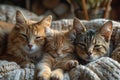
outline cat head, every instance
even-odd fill
[[[21,11],[18,10],[16,13],[16,24],[13,30],[11,31],[9,39],[9,43],[15,47],[18,47],[18,49],[22,49],[22,51],[27,52],[25,53],[31,54],[38,51],[41,47],[42,49],[43,43],[44,45],[44,40],[45,36],[46,36],[44,31],[44,27],[50,27],[52,19],[52,15],[51,17],[50,15],[44,18],[40,21],[39,22],[33,21],[26,19],[26,18]]]
[[[74,31],[70,30],[71,31],[59,31],[53,30],[49,28],[46,28],[46,37],[47,35],[46,39],[46,43],[45,48],[44,48],[46,52],[52,55],[53,57],[58,58],[62,58],[68,55],[69,54],[73,53],[74,49],[74,47],[73,42],[75,38]]]
[[[112,27],[112,22],[110,21],[107,22],[101,27],[97,30],[90,30],[92,29],[86,30],[86,29],[84,25],[78,20],[80,19],[75,18],[74,21],[73,26],[77,29],[76,32],[76,42],[75,40],[76,51],[79,57],[87,62],[89,62],[97,59],[103,56],[108,55],[109,49],[110,40],[113,28]]]

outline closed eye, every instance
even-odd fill
[[[38,40],[42,39],[44,38],[40,36],[36,36],[35,39]]]
[[[86,45],[82,43],[77,43],[78,47],[84,48],[85,50],[86,46]]]
[[[40,36],[37,36],[36,39],[40,39]]]
[[[95,45],[94,47],[95,49],[99,49],[103,46],[99,45]]]
[[[61,50],[65,53],[71,53],[71,50],[69,49],[68,49]]]
[[[22,37],[26,38],[27,39],[28,38],[27,35],[26,35],[22,33],[20,33]]]

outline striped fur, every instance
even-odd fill
[[[107,55],[108,57],[109,49],[110,41],[113,28],[112,30],[112,22],[110,21],[106,23],[100,28],[97,30],[92,30],[94,29],[90,30],[92,29],[86,30],[86,29],[82,23],[77,19],[75,17],[74,22],[73,26],[75,27],[78,27],[76,31],[77,31],[76,34],[76,42],[75,40],[76,51],[79,57],[86,62],[90,62],[95,60],[101,57]]]
[[[112,31],[111,41],[112,47],[110,47],[110,55],[111,53],[110,57],[118,61],[119,63],[120,61],[120,55],[119,57],[120,53],[120,22],[114,21],[112,19],[113,27],[113,33]],[[88,21],[86,20],[79,20],[81,23],[85,25],[86,29],[89,29],[87,30],[92,29],[92,31],[96,30],[97,29],[107,22],[109,20],[103,19],[95,19],[93,20]],[[68,28],[68,30],[73,27],[73,20],[71,19],[65,19],[61,20],[52,22],[52,26],[50,26],[54,29],[59,30],[67,30]]]
[[[78,63],[74,55],[74,48],[73,41],[75,37],[74,32],[73,30],[67,31],[59,31],[51,30],[50,28],[46,28],[46,35],[47,35],[46,39],[46,43],[44,49],[44,50],[46,53],[42,60],[41,61],[37,66],[38,75],[37,76],[37,80],[39,79],[40,80],[50,80],[48,79],[57,80],[63,80],[63,75],[64,71],[68,71],[72,68],[78,65]]]
[[[36,63],[37,59],[40,59],[41,55],[42,57],[41,51],[42,53],[42,46],[44,45],[45,39],[45,35],[46,37],[44,30],[45,27],[50,27],[51,23],[51,18],[53,17],[49,16],[43,19],[39,22],[31,21],[26,19],[23,14],[19,11],[17,11],[16,14],[16,24],[15,26],[10,33],[8,37],[8,43],[6,53],[1,55],[0,58],[0,59],[4,59],[10,61],[14,61],[21,65],[21,67],[28,67],[33,68],[34,66],[33,62],[34,63]]]

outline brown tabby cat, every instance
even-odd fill
[[[37,66],[37,80],[51,80],[49,79],[56,80],[63,80],[63,75],[64,71],[68,71],[72,68],[78,65],[78,61],[76,59],[74,55],[74,49],[73,40],[75,39],[74,30],[66,31],[56,31],[49,28],[46,28],[46,36],[47,34],[45,48],[44,48],[45,50],[44,51],[46,52],[42,60],[41,61]]]
[[[113,29],[112,24],[112,22],[110,21],[106,22],[100,29],[96,30],[96,31],[92,29],[86,30],[85,26],[78,20],[80,19],[75,18],[73,24],[74,27],[76,27],[76,39],[75,43],[76,47],[76,51],[80,59],[84,61],[82,61],[84,65],[85,64],[88,62],[90,62],[99,58],[103,56],[108,56],[110,50],[109,45],[110,45],[110,41]]]
[[[44,28],[46,27],[50,27],[52,18],[51,16],[46,17],[39,22],[31,21],[32,20],[27,20],[24,16],[20,11],[17,11],[16,14],[16,24],[12,31],[10,33],[8,37],[8,45],[7,50],[5,55],[4,53],[1,57],[0,55],[0,59],[5,59],[10,61],[14,61],[21,65],[21,67],[28,67],[33,68],[34,66],[33,62],[34,63],[36,63],[37,59],[40,59],[42,51],[42,48],[44,44],[45,40],[45,35]]]

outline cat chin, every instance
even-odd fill
[[[34,51],[30,50],[26,52],[29,54],[33,54],[38,51]]]
[[[28,49],[24,48],[23,50],[28,54],[33,54],[37,52],[39,50],[37,49]]]
[[[100,58],[101,57],[103,56],[95,55],[91,55],[90,57],[85,60],[91,62],[96,60]]]
[[[34,47],[31,49],[26,46],[22,49],[28,54],[32,54],[38,51],[39,49],[40,48]]]
[[[87,62],[91,62],[97,60],[98,58],[93,57],[95,58],[90,57],[92,58],[82,59]]]
[[[95,59],[85,59],[86,62],[91,62],[97,60]]]
[[[84,59],[86,62],[92,62],[100,58],[98,57],[96,58]]]

